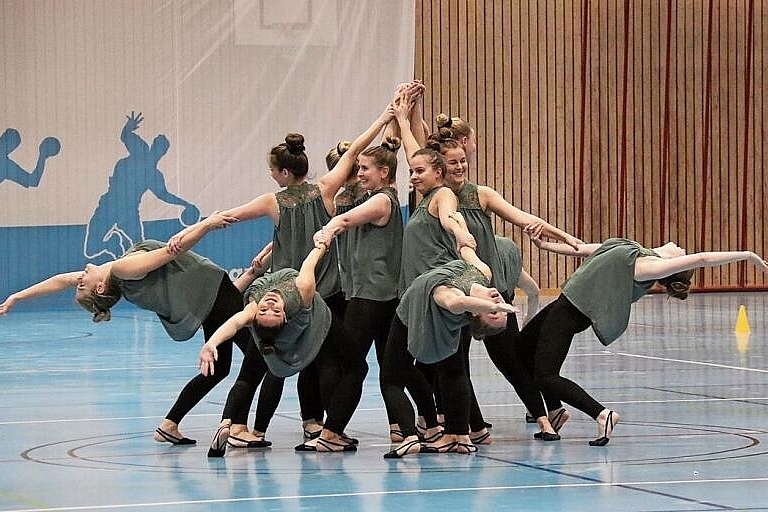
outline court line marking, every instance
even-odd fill
[[[668,362],[672,362],[711,367],[761,373],[768,373],[768,369],[753,368],[706,362],[662,357],[656,356],[650,356],[620,352],[609,352],[621,356],[653,360]]]
[[[185,505],[206,504],[243,503],[253,502],[334,498],[418,494],[495,491],[547,489],[590,488],[631,487],[655,485],[677,485],[764,482],[768,481],[768,477],[753,478],[673,480],[667,481],[607,482],[597,482],[545,485],[500,486],[405,490],[303,495],[238,498],[139,503],[132,504],[100,505],[7,510],[4,512],[57,512],[91,510],[109,510],[165,506],[169,507]],[[627,489],[635,491],[642,491],[642,489]]]

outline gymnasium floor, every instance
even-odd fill
[[[619,341],[605,350],[588,330],[576,339],[564,372],[622,415],[610,444],[600,448],[586,444],[597,434],[593,421],[574,410],[560,442],[533,441],[534,425],[525,425],[523,405],[491,365],[480,344],[473,344],[472,378],[487,420],[493,423],[493,443],[472,455],[419,455],[392,461],[381,458],[388,448],[386,419],[377,386],[378,370],[373,359],[363,398],[347,432],[360,440],[359,452],[346,454],[293,453],[301,438],[294,379],[290,379],[267,438],[275,443],[270,450],[229,450],[224,459],[207,459],[206,452],[235,372],[182,422],[183,433],[199,440],[195,447],[179,447],[153,442],[151,435],[184,384],[194,373],[201,335],[186,343],[171,342],[154,316],[123,305],[115,310],[109,324],[94,324],[67,299],[20,305],[0,322],[0,511],[58,510],[62,511],[397,510],[671,511],[768,510],[768,455],[762,443],[768,441],[768,293],[694,294],[685,302],[668,301],[661,295],[648,296],[635,305],[629,329]],[[739,305],[745,304],[752,332],[746,340],[733,333]]]

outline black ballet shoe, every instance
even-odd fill
[[[384,454],[383,458],[388,459],[401,458],[406,455],[417,454],[423,452],[423,446],[419,440],[412,440]],[[419,450],[415,452],[408,451],[415,446],[419,446]]]
[[[314,445],[309,445],[306,443],[301,443],[303,444],[296,445],[293,449],[297,452],[316,452],[316,446]]]
[[[233,435],[229,435],[227,442],[228,446],[235,448],[262,448],[271,447],[272,442],[263,439],[253,440],[247,440]]]
[[[613,418],[613,411],[609,411],[607,416],[605,425],[603,431],[603,436],[593,440],[589,441],[589,446],[604,446],[608,444],[611,439],[607,436],[612,432],[615,425]]]
[[[319,430],[313,431],[308,430],[305,428],[303,428],[303,434],[305,439],[307,440],[311,440],[315,439],[319,437],[322,431],[322,425]]]
[[[168,442],[174,445],[192,445],[196,444],[196,440],[183,437],[178,437],[173,435],[158,427],[155,432],[162,438],[162,442]],[[156,437],[155,440],[159,440]]]
[[[343,433],[339,436],[343,439],[342,440],[348,444],[355,445],[359,445],[359,440],[355,438],[349,436]]]
[[[535,423],[537,423],[536,418],[534,417],[530,414],[526,412],[525,418],[525,422],[530,424]]]
[[[561,436],[557,433],[552,433],[541,431],[533,434],[533,438],[545,441],[557,441],[561,439]]]
[[[486,429],[492,429],[493,427],[494,426],[490,423],[484,421],[484,425]]]
[[[329,440],[318,437],[315,451],[319,453],[330,452],[353,452],[357,450],[357,446],[355,444],[351,444],[343,442],[339,443],[339,442]]]
[[[224,457],[226,450],[227,442],[229,437],[230,425],[225,425],[219,427],[211,443],[207,456],[210,458],[217,458]]]
[[[432,453],[430,454],[442,453],[455,452],[457,447],[460,444],[456,441],[452,441],[438,446],[434,446],[422,445],[420,452],[423,453]]]
[[[473,437],[470,433],[470,439],[472,443],[477,444],[483,444],[483,442],[487,440],[490,436],[490,432],[486,432]]]

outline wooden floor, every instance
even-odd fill
[[[524,408],[476,342],[471,353],[473,382],[487,420],[493,423],[493,443],[473,455],[419,455],[394,461],[381,458],[389,448],[385,415],[377,384],[378,369],[373,358],[361,403],[347,432],[360,439],[359,451],[347,454],[296,454],[292,448],[302,440],[294,378],[289,383],[267,437],[275,444],[269,450],[229,450],[223,460],[205,457],[233,375],[206,397],[181,424],[185,434],[199,440],[195,447],[177,447],[152,441],[152,433],[186,381],[194,374],[201,335],[186,343],[171,342],[154,316],[125,305],[116,309],[110,324],[94,324],[68,300],[22,305],[0,321],[0,372],[3,382],[0,398],[0,511],[77,510],[193,511],[264,510],[428,510],[650,511],[768,510],[768,453],[763,443],[768,441],[768,294],[695,294],[683,303],[657,296],[644,297],[635,307],[627,333],[606,351],[589,331],[578,336],[563,372],[622,415],[609,445],[591,448],[586,442],[598,435],[593,421],[575,410],[558,443],[532,440],[535,427],[524,422]],[[747,338],[733,334],[739,305],[745,304],[752,332]]]

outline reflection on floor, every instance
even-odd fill
[[[275,444],[268,450],[230,449],[224,459],[207,459],[206,452],[235,371],[182,422],[183,433],[198,440],[197,446],[179,447],[153,442],[152,433],[185,382],[194,374],[201,335],[186,343],[171,342],[154,316],[125,305],[116,309],[110,324],[94,324],[70,303],[19,307],[0,321],[0,373],[3,379],[0,412],[0,511],[19,510],[369,510],[633,510],[656,511],[739,509],[768,510],[766,452],[761,442],[768,440],[767,293],[695,294],[683,303],[652,295],[636,304],[627,333],[606,350],[589,330],[577,337],[563,371],[622,416],[610,444],[601,448],[587,446],[597,433],[595,422],[575,410],[558,443],[532,440],[535,426],[524,423],[524,407],[489,361],[480,342],[473,345],[471,357],[473,383],[487,421],[493,424],[493,442],[472,455],[421,455],[386,461],[381,456],[390,448],[385,414],[377,383],[378,369],[372,354],[363,398],[347,432],[361,440],[358,452],[346,454],[294,453],[293,446],[302,440],[294,378],[290,380],[267,437]],[[747,338],[733,333],[740,304],[745,304],[752,332]]]

